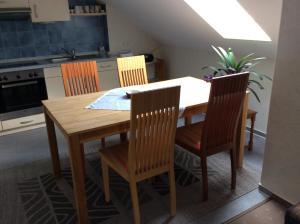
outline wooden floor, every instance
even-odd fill
[[[244,214],[238,217],[233,219],[232,221],[226,222],[226,224],[283,224],[284,222],[284,217],[285,211],[287,208],[283,205],[279,203],[274,200],[271,200],[255,208],[250,210]]]

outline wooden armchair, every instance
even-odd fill
[[[201,161],[203,189],[203,199],[208,200],[208,187],[207,164],[207,157],[214,154],[224,151],[230,151],[231,159],[231,169],[232,175],[231,184],[231,188],[235,190],[236,182],[236,146],[237,128],[241,114],[243,103],[245,97],[249,75],[249,73],[241,73],[227,76],[214,78],[211,83],[211,87],[210,94],[205,121],[188,125],[177,129],[176,138],[176,143],[191,152],[200,157]]]
[[[140,217],[137,188],[137,183],[148,178],[167,172],[169,173],[171,215],[174,216],[176,212],[176,196],[174,170],[174,144],[179,105],[180,87],[167,88],[139,93],[132,95],[130,130],[130,136],[129,143],[124,143],[121,145],[105,149],[100,151],[102,165],[102,169],[105,197],[106,202],[110,201],[109,184],[109,175],[108,168],[110,167],[129,182],[130,187],[134,218],[134,224],[140,223]]]
[[[64,86],[66,96],[74,96],[78,95],[91,93],[100,91],[100,83],[97,69],[97,65],[95,61],[86,61],[84,62],[61,64],[61,68]],[[105,138],[102,138],[101,141],[102,147],[105,147]],[[82,149],[83,151],[83,144]]]
[[[146,68],[145,59],[144,55],[140,55],[142,56],[136,56],[120,58],[117,58],[117,63],[118,67],[119,77],[121,87],[131,86],[134,85],[138,85],[147,84],[148,82],[148,78]]]

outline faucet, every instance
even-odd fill
[[[74,48],[70,50],[70,51],[64,48],[61,48],[61,50],[62,50],[73,60],[77,59],[76,58],[76,50]]]

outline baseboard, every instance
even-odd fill
[[[262,187],[261,183],[259,183],[259,190],[268,195],[274,200],[283,205],[287,207],[293,206],[292,205],[292,204],[284,199],[275,194],[263,186]]]
[[[253,131],[255,135],[257,135],[264,138],[266,137],[266,133],[263,132],[258,130],[254,129],[254,131]],[[247,131],[250,131],[250,127],[246,127]]]

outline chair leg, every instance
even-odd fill
[[[236,187],[236,151],[237,150],[233,149],[230,151],[231,163],[231,188],[233,191]]]
[[[102,148],[105,148],[105,138],[101,138],[101,144]]]
[[[120,138],[121,142],[126,142],[127,140],[127,134],[125,131],[124,133],[120,133]]]
[[[175,216],[176,214],[176,195],[175,178],[174,169],[172,166],[172,168],[169,172],[169,180],[170,196],[170,210],[171,216]]]
[[[134,224],[140,224],[140,216],[139,203],[138,199],[137,184],[135,181],[131,180],[129,182],[130,186],[131,196],[133,211],[134,220]]]
[[[101,161],[102,165],[102,169],[103,185],[105,197],[105,201],[108,202],[110,201],[110,197],[109,182],[109,168],[105,161],[102,159]]]
[[[207,201],[208,199],[208,182],[207,165],[207,160],[206,156],[202,156],[201,159],[202,176],[203,192],[203,201]]]
[[[82,156],[81,156],[82,158],[82,162],[84,170],[85,170],[85,159],[84,146],[83,144],[80,144],[80,148]]]
[[[252,116],[251,118],[251,122],[250,135],[248,147],[248,150],[251,151],[253,150],[253,140],[254,128],[255,120],[255,116]]]

